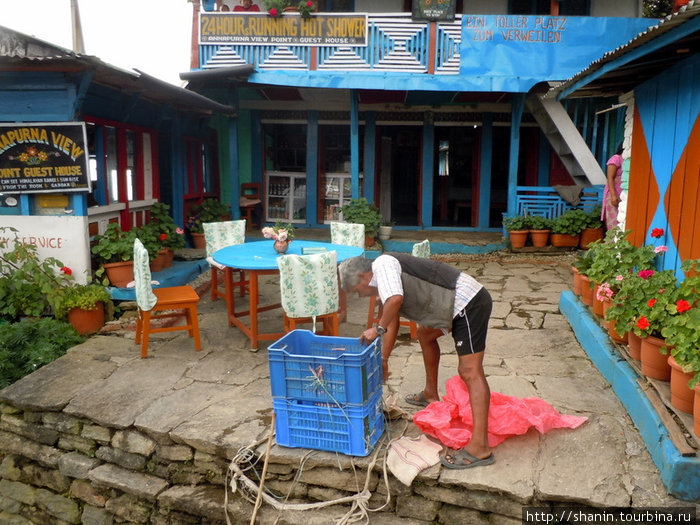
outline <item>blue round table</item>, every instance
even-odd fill
[[[213,254],[214,261],[225,266],[226,302],[228,313],[229,325],[236,325],[250,340],[252,349],[257,349],[259,340],[275,340],[282,336],[284,332],[271,332],[263,333],[259,332],[258,313],[281,307],[281,303],[259,306],[259,287],[258,276],[278,273],[277,259],[280,255],[275,252],[272,240],[263,240],[243,243],[222,248]],[[364,255],[364,249],[358,247],[321,242],[296,239],[290,243],[286,254],[302,255],[303,248],[318,250],[335,251],[339,263],[349,258]],[[249,310],[236,312],[234,300],[233,285],[233,269],[245,270],[249,275]],[[250,315],[250,326],[246,325],[241,318]],[[344,298],[341,298],[341,303],[345,303]]]

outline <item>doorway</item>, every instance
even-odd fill
[[[433,195],[432,218],[433,226],[454,227],[467,227],[476,226],[478,219],[478,196],[480,145],[480,128],[461,126],[459,127],[436,127],[435,134],[436,151],[433,172]]]
[[[379,168],[378,181],[379,206],[385,219],[391,219],[395,225],[408,226],[420,226],[421,192],[421,153],[422,143],[420,126],[386,126],[379,129],[378,137],[379,143],[379,155],[378,164]],[[389,210],[390,216],[386,215]]]

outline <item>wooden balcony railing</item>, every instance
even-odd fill
[[[272,45],[199,44],[200,69],[205,69],[243,65],[252,65],[259,70],[343,71],[402,72],[424,74],[457,75],[460,69],[461,14],[452,22],[412,22],[410,13],[393,14],[368,14],[367,46],[312,47],[308,46]]]

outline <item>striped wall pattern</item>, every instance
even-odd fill
[[[679,269],[683,261],[700,257],[700,59],[697,55],[678,64],[661,75],[635,88],[635,104],[626,228],[633,230],[632,241],[638,245],[662,242],[670,248],[663,258],[662,265],[664,269],[675,269],[679,278],[683,276]],[[651,228],[664,228],[665,237],[655,242],[650,236]]]
[[[207,69],[251,64],[259,70],[286,70],[365,71],[414,73],[427,73],[432,70],[435,74],[454,75],[459,74],[461,31],[461,16],[457,16],[454,22],[435,24],[435,38],[431,39],[429,22],[413,22],[405,15],[368,15],[368,46],[351,46],[319,47],[314,55],[310,46],[199,45],[200,68]],[[429,64],[429,58],[434,55],[434,62]]]

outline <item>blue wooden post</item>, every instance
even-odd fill
[[[238,160],[239,156],[238,139],[238,117],[228,119],[229,149],[229,158],[228,160],[230,173],[229,177],[232,217],[235,221],[240,219],[240,178]],[[236,88],[230,88],[228,94],[228,104],[236,108],[236,113],[238,113],[238,98]]]
[[[360,194],[359,187],[359,104],[357,90],[351,90],[350,95],[351,99],[350,122],[350,150],[351,172],[351,192],[352,198],[359,198]]]
[[[318,127],[318,110],[313,110],[308,112],[307,138],[306,163],[306,223],[316,226],[318,225],[317,211],[318,179],[318,136],[319,132]]]
[[[520,93],[513,95],[512,104],[509,164],[508,183],[508,194],[507,211],[508,215],[515,215],[516,211],[517,184],[518,182],[518,156],[520,140],[520,126],[525,103],[525,94]]]
[[[421,216],[421,223],[423,227],[432,227],[433,189],[433,172],[435,148],[434,117],[432,112],[426,112],[424,116],[423,129],[423,146],[422,179]]]
[[[374,193],[375,177],[376,147],[375,141],[376,139],[376,113],[373,111],[367,111],[365,115],[364,144],[364,167],[363,165],[364,177],[363,184],[364,189],[363,194],[369,202],[375,202],[375,197]]]

